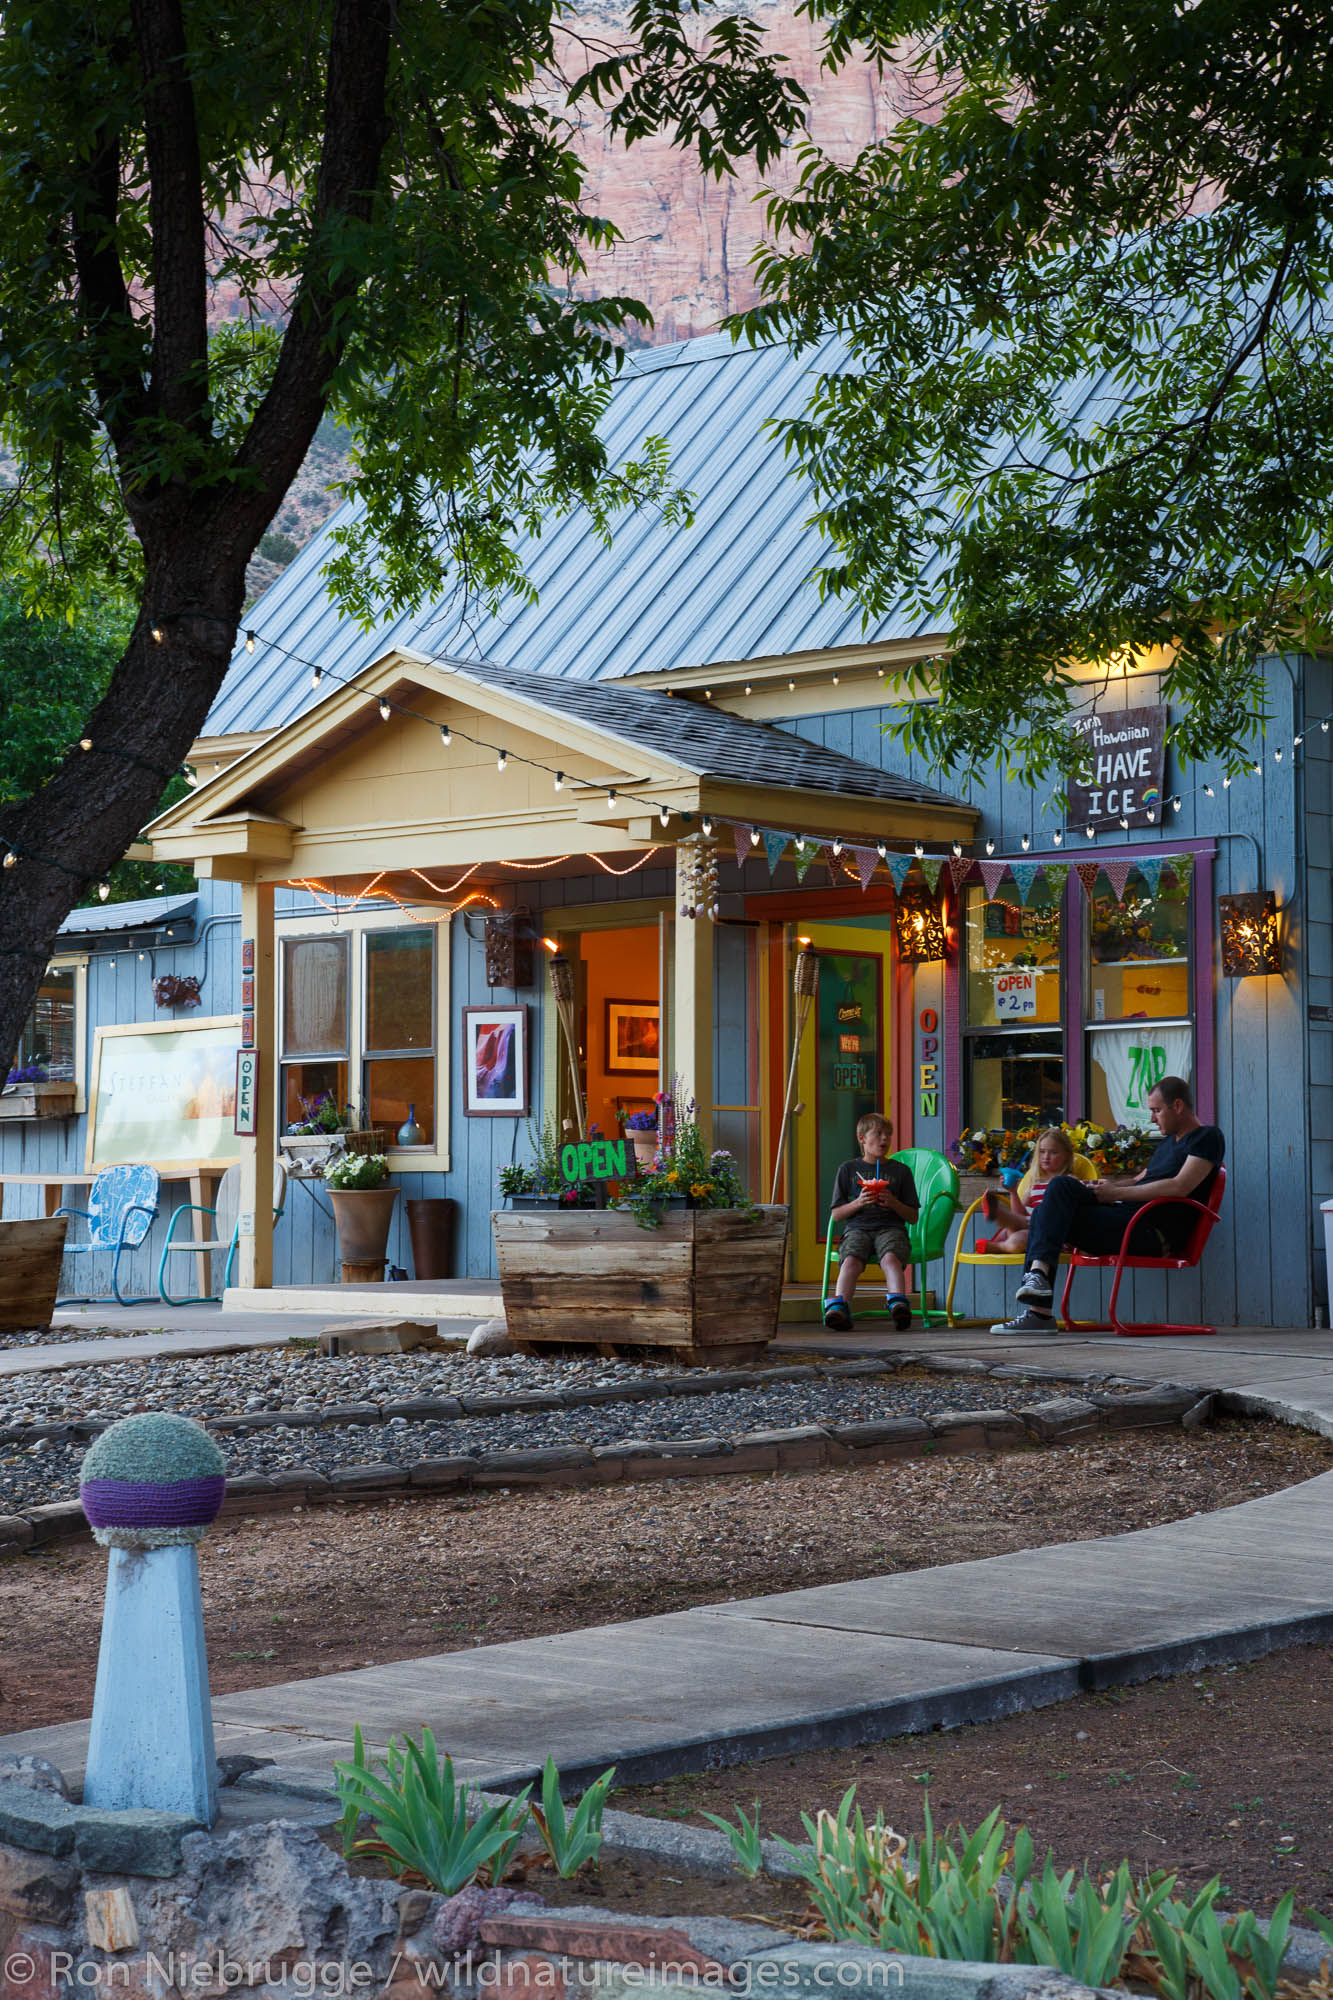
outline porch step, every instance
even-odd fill
[[[479,1321],[504,1315],[498,1284],[491,1280],[374,1282],[362,1285],[284,1286],[265,1289],[230,1287],[223,1293],[223,1312],[313,1313],[364,1318],[370,1313],[400,1312],[403,1317]]]

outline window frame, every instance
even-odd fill
[[[432,1020],[434,1043],[431,1053],[435,1066],[435,1134],[432,1146],[401,1148],[391,1143],[387,1150],[391,1172],[450,1172],[451,1112],[450,971],[452,918],[414,918],[395,906],[340,914],[336,920],[326,911],[277,914],[274,935],[280,946],[293,939],[327,936],[347,937],[349,945],[349,973],[347,1066],[350,1091],[355,1088],[358,1103],[364,1097],[365,1027],[367,1016],[365,936],[375,931],[405,930],[415,925],[432,930],[433,989]],[[284,1129],[282,1072],[286,1061],[280,1045],[285,1008],[286,951],[276,952],[280,970],[277,1015],[279,1042],[273,1084],[278,1133]]]
[[[958,900],[958,1009],[960,1052],[960,1096],[966,1109],[964,1122],[970,1128],[975,1121],[973,1098],[973,1060],[988,1041],[1032,1035],[1041,1037],[1061,1061],[1065,1111],[1069,1116],[1069,1028],[1071,1017],[1071,997],[1067,968],[1071,931],[1067,880],[1059,903],[1060,944],[1056,967],[1059,1007],[1058,1020],[1035,1025],[1023,1020],[974,1026],[970,1020],[971,968],[968,957],[968,916],[972,892],[978,892],[983,904],[997,899],[987,894],[983,883],[964,882]]]
[[[369,1019],[370,940],[377,935],[424,930],[425,926],[407,919],[393,924],[363,926],[357,944],[361,988],[359,1018],[361,1031],[358,1050],[359,1078],[362,1105],[368,1104],[367,1076],[371,1065],[378,1061],[430,1059],[434,1065],[435,1100],[433,1110],[437,1136],[439,1127],[439,1044],[440,1024],[437,1003],[440,951],[438,938],[431,938],[431,992],[428,1011],[433,1036],[430,1045],[401,1048],[369,1047],[366,1038],[366,1025]],[[434,1144],[397,1149],[407,1158],[419,1161],[430,1157],[436,1148]]]
[[[88,953],[57,953],[50,958],[42,976],[55,972],[73,972],[74,1031],[72,1064],[75,1096],[74,1115],[85,1115],[88,1108],[87,1084],[88,1060],[88,979],[90,958]],[[29,1115],[35,1119],[45,1115],[38,1110]]]

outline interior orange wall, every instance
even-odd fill
[[[579,943],[584,969],[585,1017],[584,1056],[588,1121],[600,1125],[607,1137],[618,1137],[616,1098],[650,1102],[659,1085],[657,1077],[647,1072],[635,1075],[608,1074],[605,1065],[605,1001],[609,999],[658,1002],[658,931],[655,924],[630,928],[583,933]]]

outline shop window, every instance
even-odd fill
[[[1063,900],[1038,876],[1025,903],[1016,883],[1002,881],[991,894],[978,884],[967,888],[964,912],[965,950],[965,1033],[968,1122],[974,1126],[1008,1128],[1049,1121],[1063,1115],[1066,1095],[1063,1056]]]
[[[415,926],[406,929],[373,931],[365,934],[363,1089],[368,1122],[388,1129],[391,1139],[412,1119],[421,1135],[410,1142],[430,1148],[435,1140],[434,973],[434,931]]]
[[[51,965],[44,974],[32,1010],[23,1025],[10,1067],[20,1070],[43,1069],[48,1081],[79,1084],[78,1061],[79,1034],[78,1011],[78,982],[75,966]]]
[[[1149,1126],[1148,1094],[1162,1075],[1192,1076],[1193,1041],[1189,938],[1189,890],[1169,872],[1169,862],[1154,882],[1132,868],[1119,899],[1105,871],[1097,876],[1089,911],[1084,1016],[1088,1055],[1088,1113],[1096,1124]]]
[[[349,1050],[349,942],[346,936],[285,938],[282,951],[282,1114],[285,1127],[302,1121],[321,1100],[329,1099],[340,1108],[348,1102]]]

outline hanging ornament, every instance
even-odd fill
[[[1190,853],[1166,857],[1166,866],[1174,873],[1178,886],[1182,893],[1188,894],[1194,866],[1194,856]]]
[[[876,848],[857,847],[852,850],[861,886],[863,892],[867,889],[878,865],[879,857]]]
[[[944,859],[940,857],[925,857],[920,859],[920,865],[932,895],[936,893],[940,876],[944,866]]]
[[[799,843],[794,865],[798,882],[803,882],[810,866],[820,856],[821,844],[808,840]]]
[[[1135,866],[1147,885],[1149,896],[1157,897],[1162,866],[1161,858],[1144,858],[1136,860]]]
[[[681,918],[693,920],[697,917],[700,897],[698,848],[695,840],[687,840],[676,844],[676,858],[677,911]]]
[[[1110,883],[1118,904],[1123,903],[1129,875],[1136,863],[1132,860],[1109,860],[1103,863],[1103,871]]]
[[[978,864],[980,870],[987,900],[994,900],[996,889],[1009,870],[1009,863],[1005,861],[983,861]]]
[[[959,889],[973,871],[974,863],[971,857],[964,856],[953,858],[950,862],[950,868],[955,889]]]
[[[1091,861],[1083,861],[1075,864],[1077,874],[1086,896],[1091,902],[1100,868],[1100,863]]]
[[[1040,870],[1040,864],[1029,861],[1012,861],[1010,865],[1010,870],[1018,887],[1021,903],[1026,904],[1035,879]]]
[[[915,863],[914,855],[891,854],[886,856],[886,862],[896,895],[901,895],[906,877]]]
[[[792,838],[791,834],[770,830],[764,830],[762,837],[771,877],[774,872]]]
[[[1063,893],[1070,869],[1069,864],[1048,862],[1041,865],[1051,897],[1055,901],[1059,901]]]
[[[732,828],[737,866],[742,868],[752,849],[752,845],[749,829],[744,825],[737,823]]]

